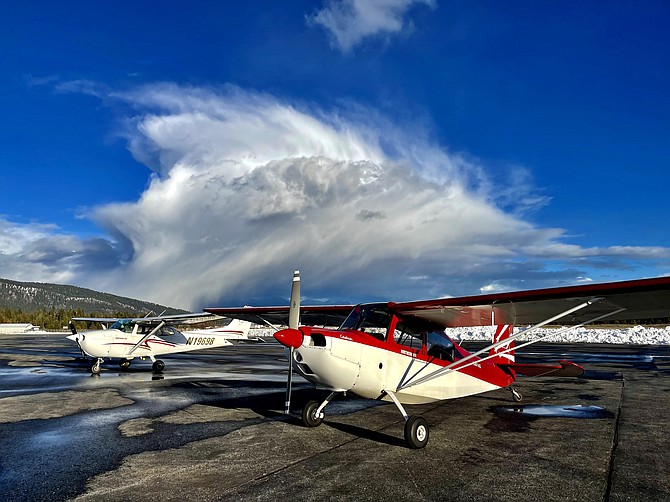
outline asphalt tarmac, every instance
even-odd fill
[[[314,429],[303,427],[296,415],[307,400],[325,396],[299,377],[294,378],[293,417],[282,415],[287,364],[282,348],[275,343],[244,345],[165,357],[166,370],[154,375],[149,361],[135,361],[128,372],[107,361],[100,376],[91,376],[76,347],[62,335],[0,335],[0,501],[72,500],[350,500],[585,501],[670,500],[670,347],[569,344],[536,344],[517,355],[518,360],[532,362],[570,359],[588,369],[582,378],[521,378],[516,388],[525,398],[516,404],[506,390],[428,405],[408,407],[408,413],[424,415],[430,426],[430,442],[423,450],[410,450],[403,441],[403,419],[393,404],[351,398],[336,400],[327,407],[324,424]]]

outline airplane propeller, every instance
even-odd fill
[[[294,350],[302,344],[303,334],[299,331],[300,303],[300,276],[299,271],[294,271],[290,300],[288,329],[280,330],[273,335],[281,344],[289,348],[289,363],[286,394],[285,409],[286,414],[290,414],[290,405],[292,386],[292,365],[294,354]]]

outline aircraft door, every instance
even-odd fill
[[[115,346],[117,331],[115,330],[108,329],[101,332],[102,336],[101,335],[102,342],[101,346],[101,350],[104,355],[103,357],[113,357],[116,355],[112,351]]]
[[[386,389],[386,385],[388,366],[388,351],[385,349],[368,345],[363,345],[361,353],[359,377],[351,390],[364,397],[376,398]]]

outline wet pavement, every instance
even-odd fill
[[[428,446],[422,450],[409,450],[403,440],[403,419],[393,404],[357,399],[338,399],[328,406],[324,423],[313,430],[301,426],[298,418],[282,415],[287,361],[276,343],[241,345],[165,357],[166,368],[163,374],[153,374],[150,361],[135,361],[127,372],[108,361],[99,376],[89,375],[90,364],[63,335],[0,335],[0,500],[239,500],[316,499],[359,500],[406,499],[419,500],[670,500],[670,426],[665,418],[670,408],[670,347],[569,344],[536,344],[516,355],[523,363],[570,359],[587,368],[582,378],[520,378],[517,388],[524,396],[522,403],[514,403],[506,390],[428,405],[408,407],[409,413],[423,415],[431,426]],[[325,396],[298,377],[294,381],[293,407],[296,413],[307,400]]]

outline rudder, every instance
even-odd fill
[[[514,340],[510,340],[508,343],[495,347],[491,348],[489,352],[490,361],[494,363],[500,363],[507,364],[515,362],[514,347]],[[495,344],[500,342],[512,336],[514,326],[510,324],[506,325],[497,325],[493,336],[492,343]]]

